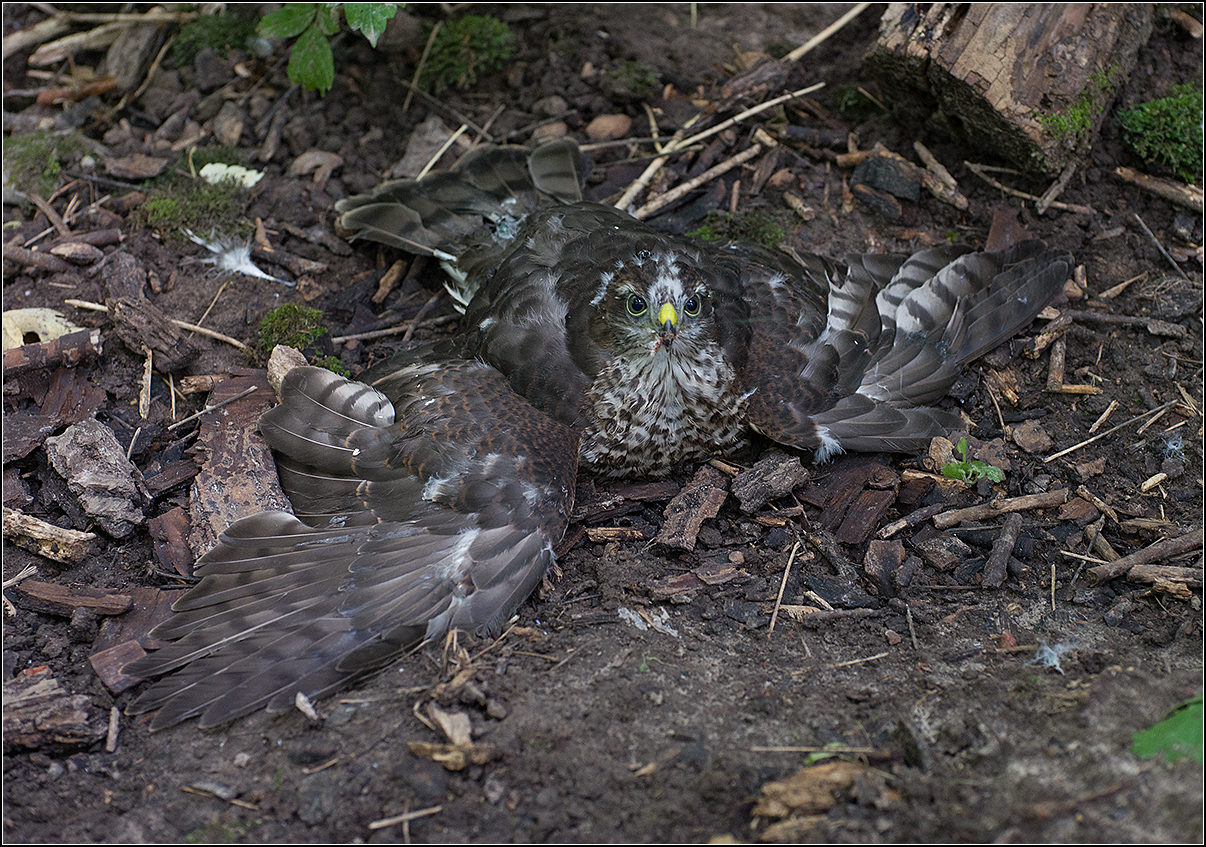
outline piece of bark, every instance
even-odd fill
[[[891,98],[905,109],[922,103],[936,104],[955,131],[966,134],[971,146],[990,150],[1029,171],[1054,176],[1085,156],[1116,92],[1133,70],[1139,49],[1145,44],[1153,28],[1153,7],[1149,4],[1047,4],[1005,3],[924,5],[892,3],[881,19],[878,40],[866,56],[867,69],[881,80]],[[1072,128],[1061,131],[1057,121],[1043,120],[1046,116],[1061,117]]]
[[[23,412],[4,414],[3,425],[3,459],[6,463],[18,460],[28,455],[44,443],[45,439],[58,428],[60,421],[57,417]]]
[[[98,277],[105,299],[119,299],[142,300],[146,298],[145,290],[148,280],[147,271],[140,261],[131,253],[120,251],[113,254],[105,264],[98,270]]]
[[[671,576],[650,582],[647,587],[651,598],[657,602],[672,600],[679,602],[686,602],[707,585],[696,574],[688,572]]]
[[[66,564],[77,564],[87,557],[92,548],[92,543],[96,538],[96,534],[57,527],[33,516],[5,507],[3,511],[3,535],[15,544],[36,554]]]
[[[162,373],[173,373],[185,367],[197,358],[198,351],[182,330],[161,310],[148,301],[122,297],[108,299],[106,303],[117,335],[132,351],[141,355],[148,349],[154,353],[154,367]]]
[[[77,496],[83,509],[108,534],[116,538],[126,538],[146,520],[141,508],[142,498],[136,480],[138,473],[109,428],[92,419],[72,425],[61,436],[46,438],[46,452],[52,466],[67,481],[69,490]]]
[[[174,615],[171,606],[186,593],[184,589],[163,589],[137,586],[131,589],[132,606],[125,614],[106,618],[102,621],[99,633],[93,642],[93,653],[111,649],[127,641],[134,641],[147,650],[159,649],[167,642],[152,638],[148,635],[154,628]]]
[[[44,415],[52,416],[62,423],[70,425],[92,418],[107,398],[106,392],[88,375],[74,368],[60,367],[53,374],[45,397],[42,402],[42,411]]]
[[[691,480],[667,506],[665,513],[666,518],[654,542],[673,549],[694,550],[698,533],[704,521],[716,516],[727,496],[726,479],[724,474],[709,465],[703,465]]]
[[[59,366],[73,367],[84,361],[96,358],[102,351],[102,337],[99,329],[91,329],[67,334],[52,340],[23,346],[4,351],[3,358],[3,371],[6,379],[28,371]]]
[[[597,525],[641,509],[646,501],[669,501],[680,492],[681,486],[677,483],[669,481],[655,481],[640,483],[617,483],[598,490],[589,478],[585,478],[575,491],[574,507],[571,517],[574,522],[583,521]]]
[[[20,512],[33,504],[34,500],[30,487],[26,482],[19,469],[14,466],[6,466],[3,470],[3,505],[7,508]]]
[[[900,567],[905,560],[906,552],[902,541],[872,540],[868,545],[863,564],[864,571],[877,587],[882,598],[895,595],[890,578]]]
[[[203,467],[194,479],[190,499],[190,545],[199,556],[213,547],[219,534],[237,519],[262,511],[273,510],[291,512],[291,507],[280,486],[270,449],[258,432],[258,418],[275,403],[264,370],[241,370],[215,388],[210,398],[210,405],[226,401],[253,386],[259,390],[202,417],[197,445],[207,458]]]
[[[21,605],[39,613],[70,617],[74,610],[81,608],[90,610],[98,615],[119,615],[130,609],[132,604],[131,596],[83,586],[67,586],[46,582],[26,579],[17,586],[18,597],[22,599]]]
[[[81,241],[72,240],[60,243],[50,248],[51,253],[75,265],[88,265],[96,263],[104,257],[104,253],[99,248]]]
[[[1202,587],[1203,573],[1202,568],[1185,567],[1165,565],[1152,565],[1142,564],[1131,567],[1127,575],[1128,579],[1138,582],[1158,583],[1162,582],[1179,583],[1189,587]]]
[[[137,641],[128,640],[105,650],[93,652],[88,659],[97,675],[112,693],[117,694],[141,682],[143,678],[124,674],[124,669],[126,665],[146,655],[146,651]]]
[[[787,496],[798,486],[803,484],[809,479],[809,473],[798,457],[778,451],[770,451],[756,462],[754,466],[735,477],[732,484],[732,492],[739,502],[743,514],[752,514],[770,500]]]
[[[47,669],[36,673],[21,675],[3,682],[3,732],[6,751],[52,748],[75,748],[91,744],[107,736],[108,717],[101,714],[91,706],[91,698],[84,694],[70,695]]]
[[[895,490],[878,490],[872,489],[863,491],[849,508],[835,535],[842,544],[861,545],[877,527],[883,516],[896,500]]]
[[[801,494],[802,499],[823,509],[817,523],[831,531],[840,526],[849,508],[865,486],[882,489],[894,485],[898,480],[895,473],[878,457],[859,455],[845,456],[826,468],[829,472],[826,478],[808,486]]]
[[[201,469],[191,457],[171,462],[160,471],[144,480],[148,494],[154,499],[191,480]]]
[[[154,552],[157,560],[164,569],[186,577],[192,576],[192,568],[195,558],[188,542],[190,527],[187,512],[181,507],[176,507],[148,521],[148,527],[153,543]]]

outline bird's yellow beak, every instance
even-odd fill
[[[664,327],[669,326],[676,329],[678,324],[678,315],[673,305],[669,303],[664,303],[660,309],[658,317],[658,325]]]

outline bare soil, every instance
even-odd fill
[[[958,490],[932,482],[901,482],[904,471],[928,469],[917,458],[882,457],[894,502],[852,545],[838,541],[832,481],[867,459],[854,456],[811,469],[811,480],[746,515],[731,495],[690,552],[652,545],[674,486],[646,498],[580,481],[580,516],[554,574],[497,642],[460,637],[457,650],[431,645],[346,694],[317,703],[319,717],[257,714],[208,733],[188,724],[151,736],[142,721],[123,718],[117,745],[6,747],[4,762],[4,837],[8,842],[677,841],[782,839],[822,841],[1201,842],[1202,766],[1136,758],[1130,740],[1202,687],[1201,583],[1173,594],[1121,578],[1097,584],[1087,576],[1085,530],[1095,511],[1028,510],[1004,585],[982,586],[982,567],[1002,522],[942,532],[927,521],[899,532],[908,559],[884,580],[864,568],[872,531],[918,508],[1084,486],[1117,510],[1102,532],[1121,554],[1202,526],[1202,418],[1178,406],[1140,434],[1138,423],[1052,462],[1046,456],[1084,440],[1092,423],[1116,400],[1107,428],[1187,393],[1202,407],[1202,265],[1194,258],[1174,269],[1136,220],[1172,246],[1179,208],[1112,177],[1116,164],[1137,165],[1108,119],[1098,144],[1060,199],[1094,211],[1034,213],[1032,205],[992,190],[963,166],[964,159],[996,164],[989,152],[923,135],[972,201],[962,214],[928,196],[910,207],[911,222],[891,221],[843,192],[851,172],[792,151],[779,161],[816,216],[807,223],[788,214],[779,188],[748,194],[752,173],[742,173],[741,207],[784,211],[789,247],[823,254],[919,248],[949,235],[982,245],[997,209],[1086,266],[1087,293],[1070,308],[1163,319],[1185,329],[1182,338],[1151,334],[1144,326],[1077,321],[1067,335],[1067,382],[1098,384],[1101,395],[1045,394],[1048,357],[1026,358],[1021,338],[973,366],[958,388],[974,445],[994,443],[1006,481]],[[238,144],[267,175],[248,200],[247,217],[262,219],[274,246],[327,267],[297,287],[211,271],[200,250],[138,227],[121,206],[122,245],[157,277],[156,306],[181,319],[203,322],[250,344],[266,311],[288,301],[321,308],[333,336],[412,319],[441,285],[437,267],[412,275],[380,304],[369,300],[395,254],[365,244],[349,249],[306,233],[329,228],[336,199],[373,187],[403,155],[413,129],[434,114],[456,129],[454,111],[482,124],[504,104],[489,132],[496,141],[527,142],[542,98],[563,97],[567,130],[578,138],[597,114],[628,114],[639,137],[664,86],[714,99],[735,51],[795,47],[841,14],[841,4],[701,4],[695,30],[686,4],[480,6],[510,22],[519,44],[504,72],[432,104],[418,97],[402,110],[415,52],[371,50],[356,36],[337,44],[335,86],[324,98],[290,89],[281,66],[255,65],[248,79],[221,65],[239,97],[264,73]],[[45,665],[69,693],[84,694],[101,724],[137,691],[110,692],[88,661],[104,621],[36,612],[19,603],[4,619],[4,678]],[[853,82],[879,90],[859,73],[879,15],[874,8],[794,67],[785,91],[824,80],[816,99],[829,121],[794,110],[759,117],[855,131],[864,149],[878,141],[912,158],[904,118],[879,110],[844,118],[831,93]],[[143,357],[108,338],[103,356],[83,368],[106,395],[97,413],[124,446],[145,425],[131,459],[150,475],[173,443],[167,386],[156,377],[149,421],[136,412]],[[46,581],[118,591],[179,585],[159,573],[145,526],[122,542],[102,535],[93,557],[69,569],[4,543],[4,578],[33,563]],[[214,117],[191,92],[199,74],[166,61],[155,84],[115,115],[82,126],[113,157],[154,150],[152,137],[175,102],[202,125]],[[1162,19],[1115,108],[1165,94],[1176,81],[1201,79],[1202,42]],[[65,527],[90,526],[40,449],[5,464],[5,502]],[[824,802],[782,820],[754,812],[764,785],[799,773],[828,744],[855,774]],[[84,269],[54,274],[5,262],[4,309],[104,299],[97,276]],[[432,700],[467,717],[488,761],[451,771],[408,746],[445,740],[418,718]],[[287,168],[310,148],[338,153],[344,163],[321,188]],[[634,176],[623,147],[595,152],[594,195]],[[195,375],[247,365],[237,349],[199,337]],[[657,69],[661,84],[639,99],[608,80],[628,60]],[[396,348],[396,337],[330,348],[354,372]],[[39,410],[38,379],[5,385],[5,414]],[[273,107],[284,114],[282,140],[267,163],[254,159],[265,139],[255,127]],[[6,241],[42,231],[47,219],[5,206]],[[1016,375],[1018,402],[988,395],[989,370]],[[35,7],[5,4],[5,33],[45,18]],[[447,331],[445,299],[421,317],[416,339]],[[6,89],[32,87],[22,52],[6,59]],[[184,484],[147,506],[149,517],[190,503]],[[590,540],[597,526],[631,529],[630,541]],[[1018,430],[1034,424],[1050,442],[1023,450]],[[1034,661],[1040,643],[1062,649],[1058,669]],[[81,201],[126,192],[84,180]],[[932,553],[953,536],[966,545],[951,563]],[[77,323],[109,329],[104,315],[66,309]],[[695,211],[660,223],[682,229],[699,225]],[[1096,295],[1137,276],[1141,278],[1107,302]],[[374,828],[373,822],[419,810],[415,819]],[[822,610],[798,620],[774,605]],[[1168,478],[1145,493],[1139,486],[1162,469]],[[752,124],[738,129],[731,143],[746,146]],[[1174,564],[1201,568],[1201,550]],[[748,468],[758,450],[731,459]],[[1188,237],[1202,243],[1200,217]]]

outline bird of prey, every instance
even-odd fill
[[[280,403],[262,417],[259,428],[273,450],[294,513],[266,512],[237,521],[197,563],[200,581],[175,604],[175,615],[152,634],[171,643],[127,667],[128,672],[157,679],[129,707],[134,714],[156,710],[152,730],[194,717],[211,727],[260,708],[290,709],[298,692],[315,699],[379,668],[417,644],[457,627],[482,633],[497,631],[542,579],[567,526],[578,471],[604,479],[660,475],[741,446],[754,433],[825,459],[843,451],[919,451],[934,437],[961,427],[960,417],[938,405],[966,363],[1018,332],[1059,292],[1071,269],[1071,255],[1031,240],[997,253],[947,245],[908,255],[848,255],[843,262],[740,244],[718,246],[662,234],[615,208],[583,202],[580,156],[572,139],[535,148],[484,147],[447,172],[387,184],[337,205],[339,231],[442,260],[466,312],[463,332],[454,339],[413,348],[352,381],[315,367],[297,367],[282,381]]]

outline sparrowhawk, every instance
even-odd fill
[[[716,245],[665,235],[615,208],[582,202],[579,153],[573,141],[561,140],[535,148],[482,148],[450,171],[392,183],[337,204],[339,230],[443,261],[465,310],[464,330],[455,338],[406,351],[353,381],[314,367],[295,368],[282,383],[280,403],[260,420],[295,513],[267,512],[236,521],[196,566],[201,581],[174,605],[175,615],[152,634],[173,642],[127,668],[144,677],[173,672],[150,685],[130,707],[136,714],[156,709],[153,730],[196,716],[208,727],[260,708],[289,709],[298,691],[315,698],[377,669],[412,646],[455,627],[495,632],[540,581],[567,526],[579,469],[604,479],[660,475],[741,446],[755,433],[823,459],[843,451],[918,451],[962,422],[938,405],[966,363],[1019,331],[1059,292],[1071,269],[1071,255],[1031,240],[997,253],[944,245],[909,255],[849,255],[843,262],[740,244]]]

